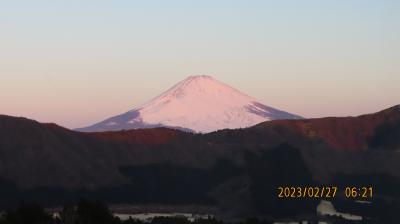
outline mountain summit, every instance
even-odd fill
[[[133,129],[159,127],[166,127],[175,128],[197,132],[206,133],[223,129],[233,129],[249,127],[264,121],[280,119],[300,119],[302,117],[270,107],[258,102],[253,98],[209,76],[191,76],[177,84],[157,97],[142,105],[132,110],[120,115],[105,120],[101,122],[85,128],[77,129],[78,131],[89,132],[112,131],[127,129]]]

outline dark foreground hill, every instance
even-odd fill
[[[149,203],[170,205],[183,204],[213,205],[219,209],[220,216],[264,216],[287,217],[299,215],[315,214],[315,208],[319,200],[277,199],[276,188],[280,186],[315,186],[319,185],[350,186],[374,186],[373,205],[363,209],[353,204],[354,200],[344,199],[342,194],[333,202],[340,208],[350,209],[353,214],[388,216],[399,209],[400,190],[400,107],[396,106],[377,113],[358,117],[310,119],[306,120],[285,120],[266,122],[250,128],[238,130],[224,130],[204,135],[187,133],[163,128],[99,133],[79,133],[51,124],[43,124],[23,118],[0,116],[0,207],[11,206],[21,200],[36,200],[49,206],[55,206],[75,201],[82,197],[99,199],[118,204],[138,204]]]

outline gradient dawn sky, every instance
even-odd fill
[[[339,116],[356,115],[373,112],[400,103],[400,1],[396,0],[269,0],[197,0],[140,0],[64,0],[14,0],[0,2],[0,114],[28,117],[43,122],[54,122],[69,128],[82,127],[129,110],[155,96],[190,75],[208,75],[235,87],[268,105],[307,117]]]

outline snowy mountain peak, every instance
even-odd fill
[[[157,97],[142,105],[128,112],[108,119],[92,126],[77,130],[82,131],[103,131],[144,128],[157,127],[169,127],[205,133],[223,129],[230,129],[243,128],[251,126],[267,120],[284,119],[299,119],[299,116],[275,109],[258,102],[253,98],[209,76],[202,75],[200,76],[191,76],[180,82]]]
[[[145,109],[153,105],[158,105],[162,104],[171,103],[171,100],[177,100],[179,99],[184,101],[193,100],[193,103],[200,104],[206,104],[202,106],[207,106],[207,104],[217,101],[222,101],[229,100],[232,102],[223,102],[233,104],[240,100],[255,100],[250,97],[227,85],[211,77],[211,76],[202,75],[200,76],[191,76],[180,82],[171,88],[152,100],[139,107],[132,110]],[[230,100],[235,99],[235,102]]]

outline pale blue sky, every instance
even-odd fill
[[[307,117],[342,116],[369,113],[400,103],[400,1],[336,0],[284,0],[268,1],[244,0],[240,1],[214,0],[127,1],[51,0],[0,1],[0,114],[24,116],[46,122],[54,122],[72,128],[88,125],[104,118],[124,112],[153,97],[189,75],[210,75],[235,87],[269,105]]]

